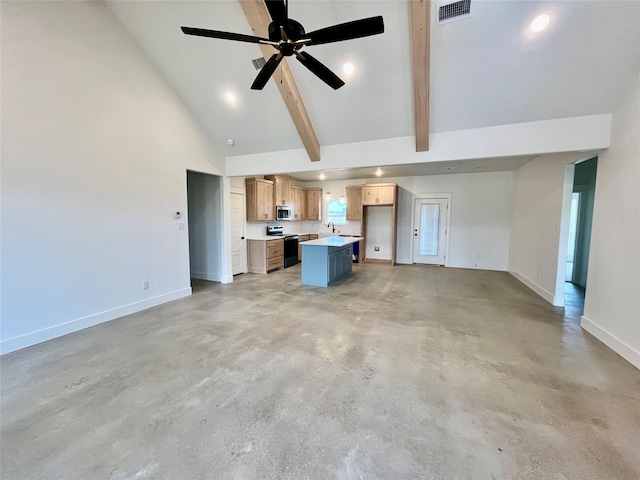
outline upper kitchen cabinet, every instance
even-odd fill
[[[322,188],[311,188],[305,189],[306,205],[306,209],[305,220],[314,220],[318,221],[322,219],[321,217],[322,207],[321,209],[322,195]]]
[[[290,188],[292,200],[293,212],[293,220],[295,221],[304,220],[305,218],[306,199],[304,189],[297,187],[291,186]]]
[[[265,179],[273,181],[274,187],[274,206],[279,205],[291,206],[293,202],[291,187],[291,180],[289,177],[282,175],[266,175]]]
[[[367,184],[362,187],[362,206],[379,205],[395,205],[396,195],[397,184]]]
[[[347,203],[346,220],[361,220],[362,216],[362,185],[356,186],[346,186],[346,197]]]
[[[274,186],[271,180],[256,178],[248,178],[245,180],[246,192],[246,216],[248,222],[267,221],[274,221]]]

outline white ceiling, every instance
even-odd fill
[[[471,17],[436,27],[432,14],[431,41],[431,132],[438,132],[611,112],[632,76],[638,74],[640,59],[640,1],[510,1],[472,0]],[[257,45],[183,35],[180,25],[252,34],[237,0],[220,1],[109,1],[109,6],[197,118],[219,152],[227,156],[302,148],[301,142],[273,80],[261,92],[249,89],[257,73],[250,62],[261,55]],[[378,36],[309,48],[310,52],[347,81],[339,91],[332,90],[294,60],[289,63],[322,146],[413,135],[413,114],[408,1],[320,1],[290,0],[289,15],[302,23],[308,31],[368,16],[383,15],[386,33]],[[551,14],[551,26],[536,36],[527,33],[530,21],[541,11]],[[226,105],[222,97],[226,90],[233,90],[239,98],[236,108]],[[356,73],[347,79],[339,69],[346,60],[356,64]],[[235,141],[235,147],[226,146],[228,137]]]
[[[347,179],[382,178],[446,174],[471,173],[515,170],[536,156],[519,156],[517,157],[506,157],[486,159],[435,162],[360,168],[353,168],[346,170],[324,170],[292,173],[288,174],[295,179],[301,181],[336,180]]]

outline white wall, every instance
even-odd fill
[[[431,133],[429,152],[415,152],[415,138],[411,136],[337,145],[323,146],[321,150],[321,166],[324,170],[459,160],[545,154],[555,152],[582,151],[597,151],[609,147],[611,120],[611,114],[585,116],[456,131]],[[316,162],[310,162],[305,149],[293,150],[227,157],[227,174],[231,176],[249,176],[267,174],[313,171],[321,167]]]
[[[221,177],[193,172],[187,172],[189,245],[191,277],[211,281],[222,281],[221,275],[223,274],[222,229],[223,225],[222,216],[222,192]]]
[[[412,263],[412,239],[413,205],[416,194],[452,193],[452,201],[450,206],[451,218],[449,237],[449,255],[445,262],[445,266],[494,270],[506,270],[508,262],[509,242],[511,215],[511,199],[513,180],[513,172],[509,171],[424,176],[414,177],[401,177],[383,180],[398,183],[399,189],[397,263]],[[367,183],[376,183],[371,178]]]
[[[598,162],[587,287],[584,313],[581,326],[640,369],[640,75],[613,116],[611,147],[600,156]]]
[[[189,294],[190,290],[187,230],[179,230],[171,212],[187,210],[186,169],[224,175],[224,160],[213,152],[195,120],[113,16],[101,2],[2,2],[2,58],[2,206],[1,349],[8,352]],[[150,290],[141,290],[141,281],[150,281]]]
[[[566,167],[580,159],[583,154],[566,153],[543,155],[515,170],[512,206],[511,237],[509,257],[509,271],[520,280],[552,304],[562,306],[564,301],[563,289],[564,285],[564,262],[559,269],[559,258],[564,250],[566,260],[566,252],[568,217],[569,208],[565,209],[563,214],[563,207],[568,206],[573,185],[572,167]]]
[[[391,206],[377,206],[375,207],[367,207],[367,220],[364,235],[366,239],[366,259],[392,260],[392,244],[394,231],[392,227],[393,209]],[[374,249],[378,247],[378,252]]]

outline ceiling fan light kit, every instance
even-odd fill
[[[284,57],[295,56],[298,61],[319,78],[334,89],[342,87],[345,83],[328,68],[315,58],[306,52],[301,51],[302,47],[331,43],[365,37],[384,33],[384,24],[381,16],[367,18],[335,25],[307,33],[302,25],[288,16],[288,1],[282,0],[264,0],[272,20],[268,27],[268,38],[259,37],[228,32],[189,27],[181,27],[184,34],[191,35],[269,45],[277,50],[261,69],[250,89],[262,90]]]

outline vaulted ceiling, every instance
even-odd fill
[[[437,26],[434,1],[431,21],[430,100],[430,125],[431,133],[611,112],[640,66],[640,9],[635,1],[508,1],[473,0],[469,18]],[[120,1],[108,3],[112,11],[140,45],[201,124],[217,150],[224,155],[240,155],[302,148],[302,143],[273,80],[261,91],[249,90],[257,73],[250,60],[262,56],[258,45],[184,35],[179,29],[182,25],[253,34],[237,0],[220,1]],[[409,1],[320,1],[290,0],[289,15],[303,24],[308,31],[369,16],[383,15],[386,33],[377,36],[312,47],[308,51],[345,79],[346,85],[335,92],[295,61],[288,62],[322,146],[414,135],[414,118]],[[551,17],[549,28],[535,35],[528,28],[535,15],[547,12]],[[355,73],[347,78],[340,69],[347,60],[355,65]],[[232,107],[223,100],[226,91],[234,92],[238,100]],[[228,147],[226,139],[233,139],[236,146]]]

